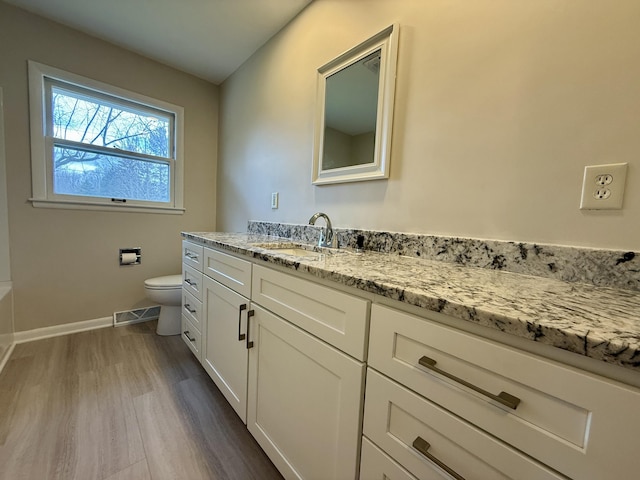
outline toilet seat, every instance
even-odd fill
[[[153,290],[168,290],[177,289],[182,287],[182,276],[178,274],[179,275],[173,275],[151,278],[144,281],[145,288]]]

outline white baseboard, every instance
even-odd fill
[[[17,344],[58,336],[85,331],[113,326],[113,319],[111,316],[96,319],[53,326],[18,332],[14,332],[14,343]]]

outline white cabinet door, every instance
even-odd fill
[[[204,275],[203,282],[203,308],[206,313],[206,320],[205,337],[202,343],[202,364],[205,369],[241,419],[246,423],[247,380],[247,371],[248,357],[245,336],[245,332],[249,300]]]
[[[247,424],[249,430],[286,479],[356,479],[358,467],[358,454],[361,431],[362,394],[365,370],[364,365],[280,318],[253,304],[255,315],[249,320],[248,335],[254,346],[249,350],[249,392]]]

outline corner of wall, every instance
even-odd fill
[[[15,345],[15,341],[13,315],[13,295],[11,282],[0,282],[0,373],[8,361]]]

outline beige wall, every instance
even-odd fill
[[[218,229],[244,231],[247,219],[304,223],[315,210],[327,212],[337,226],[637,250],[640,243],[640,65],[640,3],[636,0],[597,1],[583,0],[432,0],[356,1],[316,0],[222,85],[221,95],[218,185]],[[400,23],[400,46],[390,180],[312,187],[311,172],[316,68],[395,21]],[[611,212],[585,212],[578,209],[584,165],[629,162],[624,210]],[[280,191],[280,209],[270,210],[270,192]]]
[[[212,230],[215,226],[215,192],[216,176],[218,88],[212,84],[0,2],[0,85],[4,90],[8,197],[12,278],[14,290],[15,324],[18,331],[110,316],[114,311],[125,310],[150,304],[145,298],[143,284],[144,278],[180,272],[180,230]],[[185,215],[172,215],[68,210],[33,208],[27,200],[31,195],[27,71],[27,58],[181,106],[185,108]],[[118,248],[140,246],[143,253],[142,266],[118,267]]]

